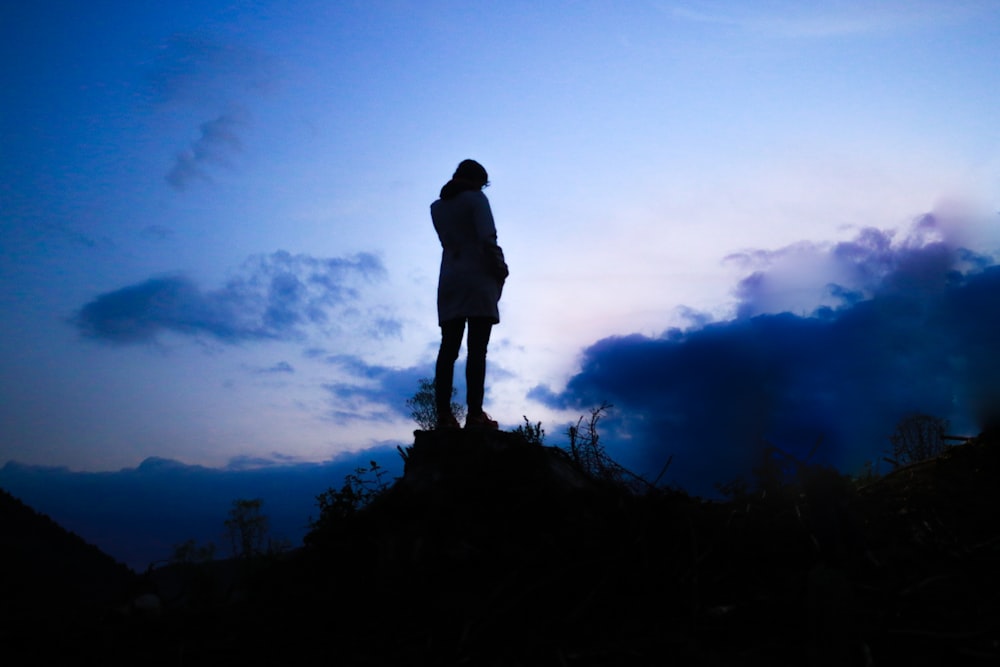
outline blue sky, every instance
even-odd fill
[[[221,468],[246,462],[309,463],[412,438],[404,401],[431,372],[438,339],[434,306],[439,251],[427,208],[460,159],[476,158],[491,172],[490,198],[511,271],[491,345],[486,409],[506,427],[540,419],[557,445],[564,426],[606,399],[617,406],[607,439],[614,455],[638,467],[674,456],[671,481],[699,486],[742,470],[748,443],[770,437],[795,452],[826,436],[825,459],[849,470],[877,456],[893,423],[908,410],[934,411],[973,433],[993,387],[968,369],[993,364],[997,350],[970,325],[993,326],[1000,310],[989,271],[1000,250],[998,219],[1000,6],[992,2],[264,2],[38,2],[0,8],[3,103],[0,123],[0,460],[99,472],[135,467],[150,456]],[[747,337],[768,342],[744,354]]]

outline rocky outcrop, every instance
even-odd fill
[[[577,466],[563,449],[528,442],[522,435],[516,432],[454,429],[434,431],[414,431],[414,445],[402,451],[405,462],[403,478],[397,483],[400,488],[413,493],[433,492],[436,487],[452,491],[467,487],[481,487],[484,483],[496,492],[543,487],[549,492],[565,494],[578,491],[595,489],[595,482]]]
[[[611,516],[628,500],[626,490],[595,480],[578,467],[564,450],[529,442],[519,433],[498,431],[444,430],[415,432],[414,444],[402,451],[405,461],[403,476],[364,512],[369,537],[377,542],[377,558],[388,566],[492,561],[496,559],[536,561],[595,538],[605,528]]]

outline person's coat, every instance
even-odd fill
[[[442,246],[442,251],[437,298],[439,324],[457,318],[482,317],[491,319],[494,324],[499,322],[498,304],[508,271],[502,251],[497,242],[497,234],[488,198],[479,189],[469,189],[449,198],[438,199],[431,206],[431,217]]]

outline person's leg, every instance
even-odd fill
[[[483,411],[483,406],[487,349],[493,323],[489,318],[469,318],[468,350],[466,372],[468,412],[470,416],[479,416]]]
[[[442,337],[435,369],[435,399],[438,418],[439,422],[451,414],[451,401],[453,386],[454,365],[459,353],[465,329],[465,322],[462,318],[447,321],[441,324]]]

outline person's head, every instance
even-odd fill
[[[459,164],[452,177],[453,179],[467,181],[481,188],[485,187],[489,185],[488,176],[487,172],[483,166],[474,160],[470,159],[465,159]]]

